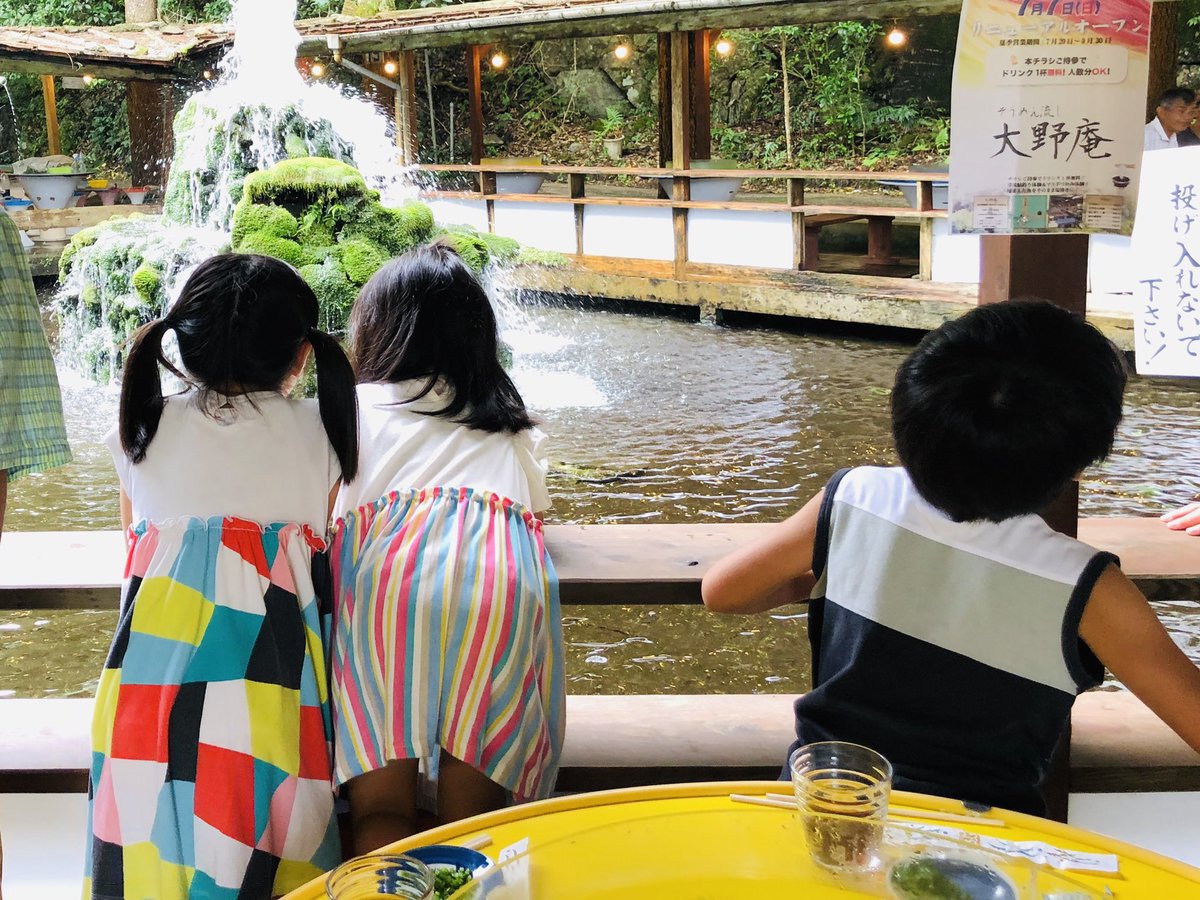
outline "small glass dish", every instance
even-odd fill
[[[460,846],[439,844],[410,849],[406,854],[424,863],[433,872],[435,883],[435,898],[448,898],[482,873],[492,867],[492,860],[484,854],[476,850]],[[461,877],[463,872],[468,873],[466,878]]]
[[[327,875],[325,886],[328,900],[364,900],[381,897],[396,897],[408,900],[433,900],[435,893],[435,875],[425,863],[407,854],[374,854],[352,858]]]

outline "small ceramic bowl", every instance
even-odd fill
[[[452,869],[461,868],[470,871],[475,878],[493,865],[492,860],[481,852],[460,846],[450,845],[431,845],[406,851],[405,854],[419,860],[435,873],[440,869]]]

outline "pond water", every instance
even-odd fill
[[[517,354],[514,376],[552,439],[552,522],[615,523],[761,522],[783,519],[844,465],[893,462],[888,425],[888,392],[896,367],[912,346],[900,340],[815,335],[760,328],[723,328],[675,319],[549,306],[523,307],[508,336]],[[804,612],[725,619],[696,608],[662,607],[568,607],[564,610],[569,690],[576,693],[675,693],[800,692],[808,685],[808,659]],[[1082,485],[1081,512],[1085,515],[1157,515],[1200,492],[1200,443],[1189,433],[1200,407],[1200,393],[1185,383],[1134,379],[1115,453],[1104,465],[1088,473]],[[15,530],[93,530],[118,528],[116,479],[100,439],[116,420],[117,394],[64,376],[64,395],[75,462],[64,469],[20,482],[12,490],[6,527]],[[0,613],[0,696],[84,695],[92,692],[115,622],[115,612]],[[1158,607],[1178,643],[1200,662],[1200,598],[1187,598]]]

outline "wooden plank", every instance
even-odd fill
[[[484,47],[478,44],[467,46],[466,55],[472,164],[478,166],[483,158],[485,151],[483,138],[484,134],[481,81],[481,68],[483,61]]]
[[[587,604],[699,603],[699,582],[714,561],[765,534],[774,525],[742,523],[721,525],[580,525],[554,524],[546,526],[546,540],[560,578],[563,602]],[[120,532],[104,532],[10,532],[0,542],[0,608],[55,608],[65,603],[74,608],[115,606],[125,553]],[[1185,534],[1168,530],[1155,518],[1086,518],[1079,521],[1080,540],[1120,556],[1126,574],[1139,579],[1200,579],[1200,541]]]
[[[691,94],[690,39],[686,33],[673,32],[670,37],[671,63],[671,111],[672,165],[677,171],[690,169],[692,126]],[[685,178],[675,177],[672,183],[672,215],[675,271],[677,278],[685,273],[688,259],[688,211],[679,204],[690,202],[690,182]]]
[[[713,695],[568,696],[560,791],[598,787],[597,779],[612,779],[610,786],[646,779],[664,782],[711,779],[723,771],[759,771],[762,778],[778,772],[793,736],[793,694]],[[1073,712],[1071,790],[1076,791],[1190,790],[1200,785],[1200,757],[1137,699],[1126,692],[1092,691],[1077,698]],[[90,760],[90,728],[93,699],[9,699],[0,702],[0,792],[83,792]]]
[[[907,180],[918,182],[945,183],[947,178],[946,174],[917,172],[902,170],[868,172],[790,169],[687,169],[690,178],[728,178],[781,179],[800,178],[816,180],[847,180],[862,181]],[[589,166],[557,165],[553,164],[522,166],[518,165],[488,166],[488,170],[506,173],[532,173],[562,175],[576,173],[594,176],[617,176],[655,178],[671,176],[679,170],[670,167],[670,157],[659,167]],[[479,170],[482,166],[459,164],[424,164],[417,167],[421,171],[466,173]]]
[[[545,11],[537,5],[487,16],[466,9],[458,18],[442,14],[434,20],[406,22],[404,13],[393,14],[384,19],[376,31],[341,32],[347,51],[356,53],[394,50],[401,47],[454,47],[472,43],[486,44],[503,40],[508,44],[590,37],[610,37],[616,33],[631,34],[709,29],[765,27],[851,20],[882,21],[954,14],[961,9],[961,0],[877,0],[865,3],[858,0],[766,0],[756,4],[694,3],[671,3],[622,13],[615,4],[598,13],[586,3],[575,9]],[[303,36],[299,55],[312,55],[327,52],[325,33],[331,30],[327,24],[317,32]]]
[[[41,230],[60,227],[64,228],[89,227],[112,218],[128,216],[133,214],[152,215],[161,214],[162,206],[144,204],[140,206],[122,204],[109,206],[72,207],[58,210],[39,210],[31,208],[24,210],[10,212],[9,215],[21,230]]]
[[[414,50],[401,50],[398,56],[397,82],[400,88],[395,93],[396,136],[402,164],[407,165],[415,164],[419,157],[418,120],[418,100]]]
[[[47,127],[48,147],[50,155],[58,155],[62,153],[54,75],[42,75],[42,82],[44,106]]]

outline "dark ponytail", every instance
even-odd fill
[[[162,351],[163,337],[170,327],[166,319],[158,319],[144,326],[136,333],[125,363],[119,413],[119,433],[123,449],[133,463],[140,463],[145,457],[148,448],[158,429],[164,405],[159,365],[165,363]]]
[[[356,476],[358,467],[357,402],[354,373],[348,358],[339,343],[326,333],[314,328],[307,333],[312,349],[317,373],[318,403],[323,426],[341,466],[343,480],[348,483]]]

